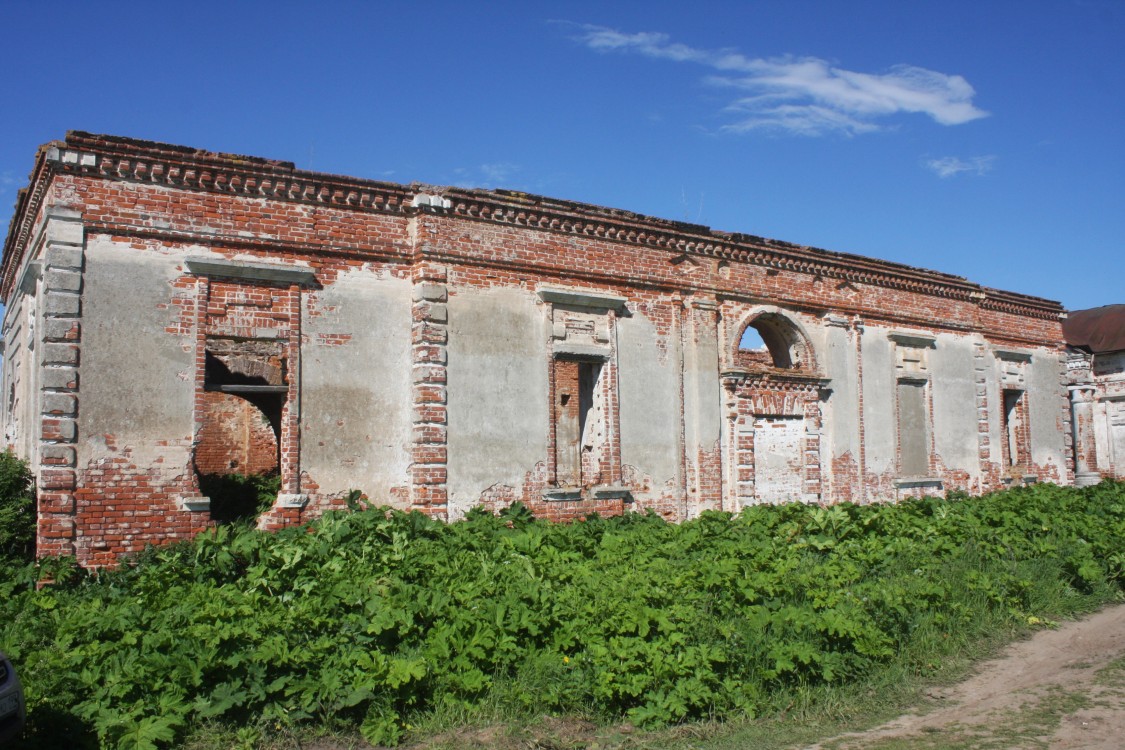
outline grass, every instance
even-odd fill
[[[972,664],[1014,638],[1121,598],[1122,566],[1110,560],[1125,536],[1125,485],[1079,491],[1041,486],[977,499],[927,500],[892,506],[750,508],[737,518],[714,513],[675,527],[641,514],[563,526],[477,513],[454,525],[389,510],[330,514],[309,526],[266,535],[234,523],[182,545],[150,550],[119,570],[39,590],[27,583],[0,583],[0,645],[23,661],[33,729],[23,748],[51,747],[59,715],[81,719],[89,746],[337,750],[367,746],[359,737],[417,748],[692,748],[795,747],[878,724],[912,706],[927,705],[926,690],[961,679]],[[1017,742],[1016,725],[1044,726],[1073,706],[1058,694],[1028,716],[994,722]],[[982,739],[966,728],[958,742],[967,747]]]
[[[979,662],[995,656],[1007,645],[1034,632],[1032,627],[1014,627],[1002,616],[987,615],[974,622],[970,633],[924,638],[885,668],[857,683],[787,691],[776,696],[777,709],[760,717],[688,724],[645,732],[626,724],[598,724],[583,716],[556,718],[530,713],[512,713],[509,703],[501,699],[471,708],[448,706],[417,716],[403,747],[430,750],[459,750],[463,748],[495,748],[499,750],[743,750],[747,748],[796,749],[823,742],[823,750],[842,750],[852,746],[834,738],[874,728],[908,711],[918,713],[941,706],[926,694],[965,679]],[[1086,692],[1055,689],[1025,702],[1019,709],[1000,714],[986,727],[958,725],[945,730],[929,728],[914,736],[864,743],[864,750],[979,750],[1007,748],[1047,748],[1046,739],[1069,714],[1100,702]],[[353,750],[371,747],[355,732],[342,728],[334,732],[308,728],[300,732],[263,726],[250,732],[212,724],[194,735],[184,747],[188,750],[216,750],[241,747],[250,750]],[[1100,669],[1095,682],[1125,698],[1125,656]],[[1083,610],[1065,609],[1068,615],[1082,614]]]

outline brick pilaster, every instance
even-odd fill
[[[75,555],[77,530],[75,524],[76,455],[81,335],[81,298],[84,262],[84,229],[79,213],[52,207],[48,212],[44,229],[43,274],[40,282],[42,319],[40,361],[40,419],[37,464],[39,515],[36,552],[41,556]]]
[[[415,268],[412,304],[412,396],[413,415],[411,481],[411,508],[438,517],[446,517],[448,497],[447,468],[447,376],[448,308],[447,271],[443,266],[422,262]]]
[[[723,505],[723,475],[720,445],[720,404],[722,396],[715,383],[720,367],[720,349],[726,342],[720,342],[718,304],[714,299],[693,297],[684,301],[683,352],[683,428],[685,485],[687,490],[686,507],[700,509],[720,509]]]
[[[977,341],[974,345],[974,371],[977,425],[977,436],[980,477],[977,492],[992,489],[998,478],[995,474],[990,435],[988,399],[989,381],[989,374],[994,364],[985,343]]]
[[[1078,447],[1075,442],[1076,431],[1071,405],[1071,398],[1069,390],[1069,376],[1067,368],[1067,356],[1065,350],[1060,350],[1058,354],[1059,366],[1058,392],[1061,403],[1061,422],[1063,430],[1064,455],[1069,458],[1061,468],[1061,472],[1068,484],[1078,484],[1078,472],[1077,461]],[[1028,419],[1028,439],[1029,453],[1031,444],[1030,429],[1030,419]],[[1030,403],[1028,411],[1030,415]]]
[[[806,500],[819,502],[823,499],[822,472],[822,454],[821,450],[822,426],[821,401],[818,392],[808,396],[805,401],[804,408],[804,417],[806,432],[803,442],[803,450],[804,466],[802,491]]]
[[[286,365],[288,376],[288,391],[283,414],[283,428],[280,437],[280,447],[281,493],[288,495],[300,495],[302,491],[300,469],[300,402],[301,298],[302,298],[300,285],[291,284],[287,293],[288,328],[286,359]],[[290,502],[304,503],[300,498],[293,498]]]

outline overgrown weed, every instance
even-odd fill
[[[1110,482],[1082,490],[1043,485],[977,498],[927,499],[890,506],[758,506],[737,515],[710,513],[676,527],[644,513],[559,526],[537,521],[519,505],[497,517],[477,511],[460,523],[442,524],[415,512],[332,512],[312,525],[267,534],[239,525],[222,526],[188,543],[149,550],[110,573],[58,577],[51,588],[0,582],[0,646],[19,663],[29,696],[30,726],[22,747],[55,747],[64,719],[78,735],[68,746],[157,748],[213,736],[236,746],[270,747],[319,730],[387,746],[469,725],[520,726],[546,714],[651,730],[621,739],[631,747],[668,740],[715,726],[715,747],[754,735],[757,727],[801,737],[815,727],[844,726],[898,709],[924,684],[953,679],[978,650],[1050,618],[1072,617],[1121,595],[1122,570],[1112,556],[1125,547],[1125,485]]]

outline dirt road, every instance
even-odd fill
[[[1008,647],[1000,657],[981,664],[975,676],[957,685],[930,693],[932,709],[904,716],[869,731],[844,735],[813,745],[807,750],[966,750],[980,748],[1011,750],[1027,748],[1114,750],[1125,748],[1125,607],[1118,604],[1081,621],[1065,623]]]

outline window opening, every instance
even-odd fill
[[[806,369],[810,364],[807,347],[801,335],[790,321],[778,314],[768,313],[758,316],[747,325],[740,336],[736,357],[741,366],[753,368],[764,367],[779,369]]]
[[[750,351],[767,350],[767,346],[761,335],[753,325],[749,325],[744,331],[740,340],[739,345],[739,350]]]
[[[770,367],[776,366],[774,357],[771,353],[765,341],[758,330],[752,324],[744,330],[739,343],[739,353],[745,364],[749,364]]]
[[[1025,465],[1029,458],[1025,412],[1025,394],[1024,390],[1006,389],[1002,391],[1003,407],[1001,418],[1001,428],[1003,436],[1003,444],[1007,467],[1013,467]]]
[[[195,463],[202,493],[211,498],[212,520],[224,522],[252,519],[272,505],[280,486],[280,462],[281,428],[288,392],[284,344],[275,340],[209,339],[205,354],[203,408],[199,435],[195,451]]]
[[[602,412],[598,395],[602,364],[597,362],[556,360],[554,364],[555,394],[554,416],[555,428],[556,485],[567,487],[589,487],[599,483],[601,474]]]

